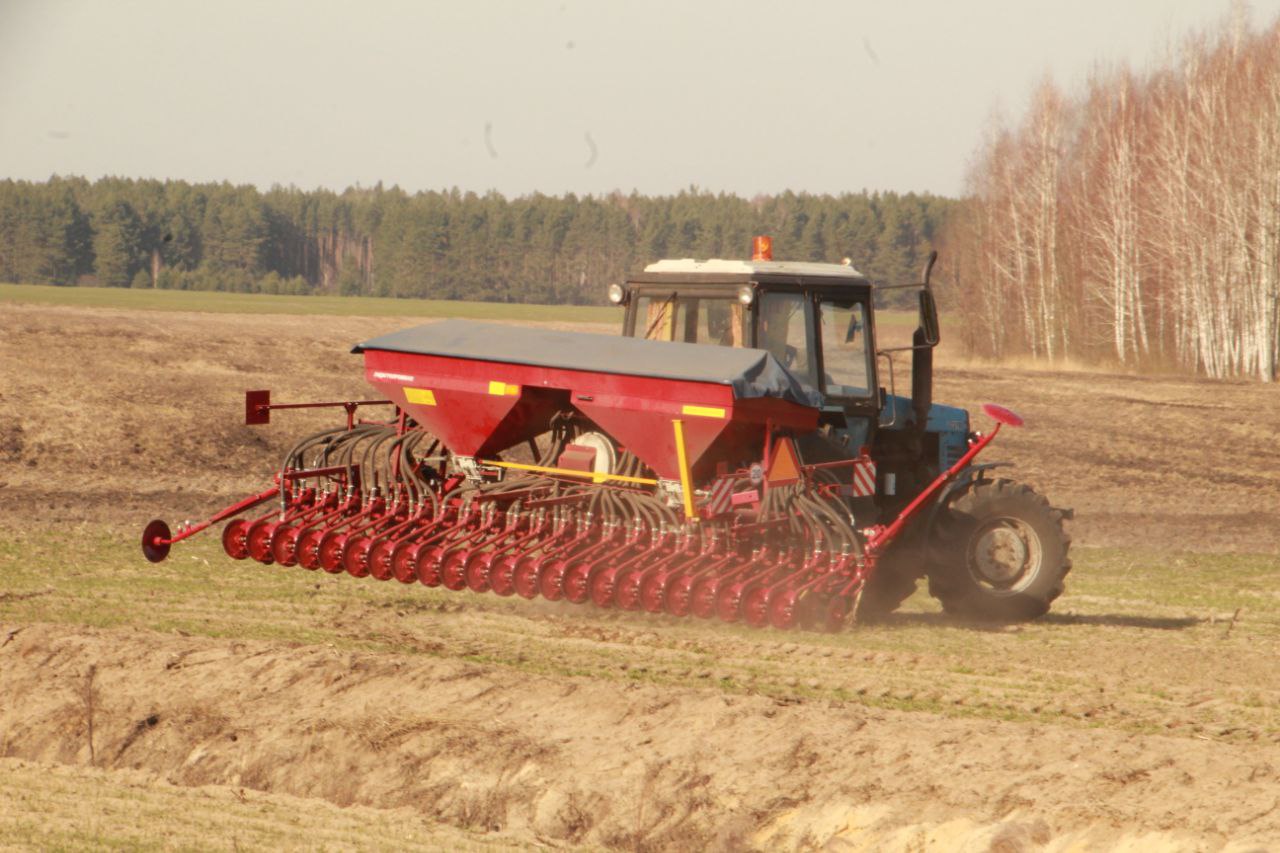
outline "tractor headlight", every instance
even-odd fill
[[[626,295],[625,290],[618,284],[614,283],[609,285],[607,293],[609,301],[613,304],[619,305],[624,303]]]
[[[755,294],[753,288],[749,285],[743,285],[737,290],[738,300],[743,306],[748,306],[753,303]]]

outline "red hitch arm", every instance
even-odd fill
[[[984,404],[983,411],[997,422],[993,430],[972,444],[968,450],[958,461],[929,484],[887,527],[877,526],[869,533],[866,548],[867,555],[873,558],[883,552],[900,534],[907,524],[943,487],[966,467],[998,434],[1002,425],[1023,426],[1023,421],[1019,416],[1006,408],[992,404]]]
[[[157,563],[163,561],[169,553],[171,545],[190,537],[219,522],[273,498],[280,492],[279,487],[273,487],[254,496],[250,496],[239,502],[222,510],[204,522],[189,526],[180,526],[178,535],[172,535],[166,522],[159,519],[151,521],[144,530],[142,537],[142,548],[144,555],[150,562]]]

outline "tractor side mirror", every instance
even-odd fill
[[[923,332],[924,342],[928,347],[936,346],[940,339],[940,330],[936,303],[931,289],[925,288],[919,291],[919,328]]]

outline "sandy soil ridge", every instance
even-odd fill
[[[1280,745],[1227,744],[1060,726],[933,718],[838,703],[781,702],[764,697],[525,675],[460,661],[171,636],[141,631],[98,631],[31,625],[5,627],[0,655],[0,755],[38,761],[150,770],[168,782],[184,785],[220,784],[375,807],[411,806],[448,823],[546,842],[640,848],[823,845],[849,850],[926,841],[1008,850],[1158,842],[1163,846],[1246,845],[1280,837]]]

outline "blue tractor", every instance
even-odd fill
[[[895,533],[857,603],[855,617],[865,621],[894,611],[924,577],[930,591],[948,613],[971,619],[1010,621],[1042,616],[1061,593],[1071,564],[1064,521],[1072,516],[1028,486],[993,474],[996,464],[973,464],[971,450],[991,437],[974,432],[967,410],[933,402],[933,352],[940,338],[936,302],[929,282],[937,253],[930,257],[920,283],[875,287],[850,264],[774,261],[769,238],[757,238],[753,260],[661,260],[609,291],[611,302],[625,305],[624,334],[634,338],[762,349],[772,354],[822,408],[818,431],[795,438],[795,447],[804,465],[818,465],[868,453],[874,461],[874,482],[859,482],[856,472],[845,486],[846,502],[858,529],[868,536],[908,512],[909,521]],[[909,345],[877,347],[875,295],[888,290],[914,291],[918,301],[918,325]],[[898,394],[893,358],[910,353],[910,394]],[[985,409],[1002,424],[1022,425],[1016,415],[995,405]]]

